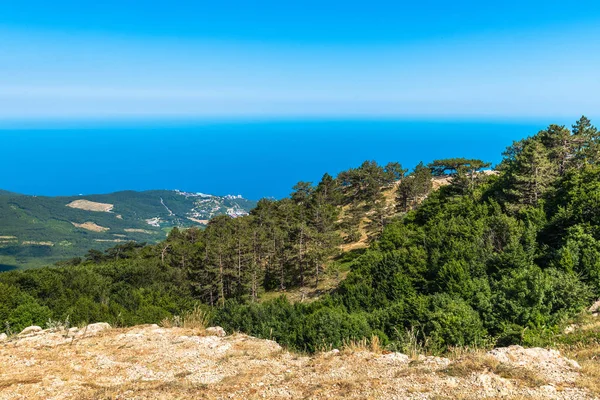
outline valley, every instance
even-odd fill
[[[0,270],[9,270],[43,266],[74,257],[84,257],[89,249],[103,250],[116,244],[132,241],[140,243],[155,243],[165,238],[169,230],[175,227],[205,226],[212,217],[219,215],[229,215],[233,217],[245,215],[257,203],[238,196],[217,196],[173,190],[155,190],[142,192],[126,191],[107,194],[61,197],[27,196],[0,190]]]

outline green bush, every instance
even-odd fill
[[[35,299],[28,295],[22,295],[19,300],[19,305],[11,311],[5,322],[5,326],[9,328],[13,333],[17,333],[29,326],[35,325],[44,327],[46,322],[53,317],[52,312],[48,307],[40,305]]]

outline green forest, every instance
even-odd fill
[[[584,116],[571,127],[552,125],[530,137],[511,143],[494,169],[484,160],[457,158],[421,163],[409,172],[396,162],[381,166],[371,160],[334,177],[326,173],[318,183],[298,182],[285,200],[260,200],[248,217],[217,216],[205,228],[172,229],[166,240],[156,244],[123,243],[104,251],[90,250],[85,257],[71,259],[50,267],[0,273],[0,329],[12,334],[29,325],[68,320],[72,325],[102,321],[118,326],[157,322],[200,306],[206,310],[212,324],[279,342],[292,350],[311,352],[341,346],[345,341],[376,338],[388,348],[401,350],[414,341],[436,353],[453,346],[480,346],[517,344],[536,345],[558,331],[559,327],[600,297],[600,133]],[[312,301],[291,301],[284,295],[292,289],[317,287],[330,274],[346,274],[340,284]],[[369,245],[345,251],[344,244],[364,241]],[[265,292],[278,295],[265,301]],[[432,183],[446,178],[439,188]]]

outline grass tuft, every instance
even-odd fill
[[[161,321],[161,326],[168,328],[178,327],[190,329],[207,329],[209,322],[209,316],[207,312],[202,309],[198,304],[191,310],[182,314],[181,316],[174,316],[166,318]]]
[[[369,339],[365,338],[358,340],[344,340],[343,344],[342,349],[345,353],[364,352],[370,352],[379,354],[384,351],[383,347],[381,346],[381,342],[378,336],[374,335]]]

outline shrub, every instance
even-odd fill
[[[52,312],[48,307],[39,305],[32,297],[25,295],[22,298],[23,302],[12,311],[7,319],[7,322],[14,333],[19,332],[25,328],[34,325],[43,326],[48,320],[52,318]]]

